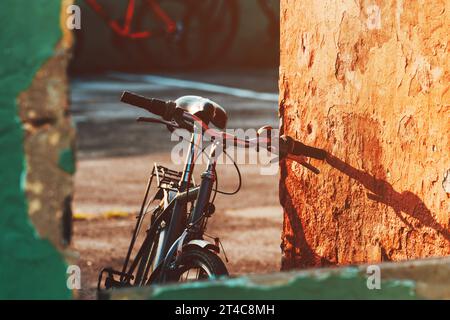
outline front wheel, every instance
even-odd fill
[[[192,281],[213,279],[222,276],[228,276],[228,272],[223,262],[217,254],[206,249],[200,248],[192,248],[182,253],[176,270],[171,273],[171,281],[176,282],[188,282]]]

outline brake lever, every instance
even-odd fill
[[[188,123],[184,117],[185,110],[184,112],[184,110],[180,108],[176,108],[173,114],[173,118],[175,122],[178,126],[178,128],[182,128],[188,130],[189,132],[193,132],[194,130],[194,124]]]
[[[173,132],[176,129],[180,128],[180,127],[177,123],[169,121],[159,119],[155,118],[147,117],[140,117],[136,119],[137,122],[141,122],[154,123],[166,125],[169,130],[169,131]]]

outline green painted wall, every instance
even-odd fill
[[[58,164],[61,169],[68,173],[73,175],[76,171],[76,165],[75,156],[73,150],[69,148],[66,148],[59,153],[59,159]]]
[[[223,282],[197,283],[186,284],[175,287],[163,287],[155,289],[151,298],[158,300],[175,300],[180,299],[197,300],[220,299],[226,300],[230,299],[243,300],[247,299],[266,300],[287,300],[322,299],[415,299],[415,282],[407,281],[388,280],[382,283],[383,290],[368,290],[366,282],[367,278],[361,275],[357,268],[349,268],[338,274],[325,274],[319,277],[303,276],[294,276],[286,283],[266,285],[260,284],[256,284],[246,277],[234,279]]]
[[[166,299],[170,300],[175,299],[203,300],[218,299],[244,300],[249,299],[274,300],[321,299],[450,299],[450,257],[438,258],[397,262],[389,262],[378,264],[378,271],[369,265],[359,265],[346,267],[321,268],[268,274],[243,276],[238,278],[227,278],[206,282],[195,282],[143,288],[130,288],[103,292],[102,298],[111,299],[153,299],[157,300]],[[377,286],[376,279],[379,275],[380,287],[369,289],[369,285]]]
[[[18,116],[17,96],[29,87],[37,71],[54,53],[54,48],[61,37],[60,22],[61,2],[54,0],[1,0],[0,5],[0,154],[0,299],[64,299],[72,297],[66,286],[66,265],[59,252],[46,240],[40,239],[29,220],[24,185],[27,171],[23,146],[24,133],[21,121]]]
[[[170,300],[184,299],[189,300],[244,300],[248,299],[257,300],[286,300],[331,299],[417,299],[415,281],[411,280],[389,279],[381,280],[381,290],[369,290],[367,286],[367,275],[355,266],[332,271],[319,269],[315,272],[285,273],[244,277],[206,282],[186,283],[178,285],[171,285],[140,289],[128,289],[121,291],[111,291],[107,298],[114,299],[137,299]]]

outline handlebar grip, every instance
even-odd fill
[[[320,160],[324,160],[327,156],[327,152],[325,150],[308,146],[300,142],[295,140],[288,136],[280,136],[280,149],[283,153],[288,154],[299,156],[304,156]]]
[[[302,155],[307,157],[314,158],[319,160],[323,160],[327,157],[327,152],[325,150],[308,146],[298,141],[293,141],[291,152],[294,155]]]
[[[146,110],[156,115],[160,116],[166,120],[171,120],[172,108],[170,108],[171,103],[156,99],[147,98],[128,91],[124,91],[121,97],[121,102],[123,102]]]

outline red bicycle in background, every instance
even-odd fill
[[[136,4],[136,0],[129,0],[127,5],[124,23],[122,24],[117,20],[111,18],[103,6],[96,0],[85,0],[88,5],[102,18],[117,35],[127,38],[134,39],[144,39],[155,35],[155,32],[151,30],[136,31],[132,30],[133,20],[135,14]],[[157,18],[164,24],[164,28],[157,33],[170,34],[176,32],[176,23],[162,8],[156,0],[147,0],[146,2],[149,6],[151,10],[155,13]]]
[[[95,0],[84,0],[86,5],[90,7],[106,24],[113,31],[115,47],[125,51],[130,58],[130,51],[133,51],[133,57],[137,53],[145,65],[164,67],[184,67],[197,66],[214,60],[225,54],[231,46],[237,32],[239,17],[239,11],[236,0],[125,0],[121,1]]]

